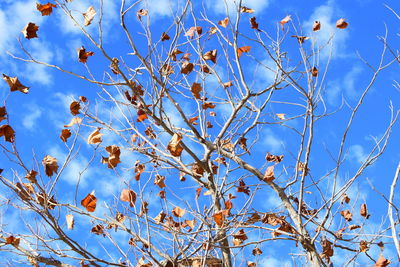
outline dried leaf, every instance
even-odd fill
[[[261,249],[259,248],[254,248],[252,251],[252,253],[254,256],[261,255],[263,253]]]
[[[223,20],[218,21],[218,25],[220,25],[222,27],[226,28],[229,23],[229,18],[227,17]]]
[[[66,218],[67,228],[71,230],[74,228],[74,216],[72,214],[68,214],[67,216],[66,214]]]
[[[205,110],[209,108],[212,109],[216,107],[216,105],[212,103],[208,102],[204,102],[202,105],[202,108]]]
[[[96,208],[97,199],[94,194],[94,191],[90,192],[85,198],[81,200],[81,205],[86,208],[87,211],[90,212],[94,212]]]
[[[199,124],[195,121],[198,120],[199,116],[195,116],[197,117],[193,117],[189,119],[189,123],[195,125]]]
[[[102,135],[104,134],[100,133],[100,128],[98,128],[90,134],[87,140],[87,143],[90,144],[98,144],[102,142]]]
[[[167,147],[168,150],[173,156],[178,157],[182,154],[183,148],[182,144],[181,146],[182,135],[175,132]]]
[[[177,60],[176,57],[178,54],[182,54],[183,52],[176,48],[175,48],[170,55],[171,55],[172,60],[175,61]]]
[[[202,90],[201,84],[199,83],[193,83],[191,87],[191,91],[193,95],[196,99],[201,99],[200,93]]]
[[[224,88],[228,88],[232,86],[233,84],[233,82],[232,81],[228,81],[228,82],[223,83],[223,86]]]
[[[279,119],[283,120],[287,119],[285,117],[286,114],[282,113],[277,113],[276,115]]]
[[[71,137],[72,134],[70,130],[68,129],[62,129],[60,136],[60,138],[63,142],[67,142],[67,140],[70,136]]]
[[[36,178],[37,172],[34,170],[30,170],[32,171],[29,171],[25,177],[27,179],[32,183],[36,183],[37,182]]]
[[[84,26],[86,26],[90,25],[96,14],[96,12],[94,8],[92,7],[94,6],[90,6],[84,14],[83,12],[84,22]]]
[[[10,88],[10,91],[19,91],[26,94],[29,92],[29,88],[31,87],[27,87],[21,84],[21,83],[17,77],[10,77],[4,74],[3,75],[3,79],[6,81]]]
[[[305,42],[303,41],[310,39],[310,37],[304,36],[292,35],[291,37],[297,38],[298,43],[301,44]]]
[[[161,75],[166,76],[167,76],[174,73],[174,70],[172,66],[168,64],[164,64],[160,70],[161,74]]]
[[[217,226],[221,227],[223,225],[225,218],[229,213],[229,211],[227,210],[222,210],[218,212],[213,215],[213,218],[215,222],[217,225]]]
[[[250,261],[247,262],[247,267],[255,267],[258,265],[254,262]]]
[[[73,116],[75,116],[79,114],[80,113],[79,111],[81,107],[79,102],[75,101],[73,101],[70,105],[70,111]]]
[[[325,239],[321,241],[321,244],[323,251],[321,254],[321,258],[326,258],[330,259],[330,257],[332,257],[334,253],[331,242]]]
[[[166,212],[165,214],[162,210],[154,219],[155,223],[158,224],[163,223],[166,216]]]
[[[310,69],[311,74],[313,77],[317,77],[318,75],[318,70],[314,65],[314,67]]]
[[[105,236],[104,229],[105,228],[101,225],[99,224],[95,226],[91,229],[91,232],[97,235],[101,235]]]
[[[348,27],[348,23],[346,22],[344,18],[339,19],[336,23],[336,27],[340,29],[346,29]]]
[[[116,167],[121,161],[120,160],[120,149],[118,146],[114,145],[110,146],[108,146],[107,145],[106,150],[109,154],[109,156],[108,158],[102,157],[101,163],[106,164],[107,162],[109,168],[111,169]]]
[[[86,63],[89,56],[93,56],[94,54],[94,52],[90,51],[86,52],[86,50],[83,45],[82,47],[77,49],[78,54],[78,58],[79,62],[84,63]]]
[[[120,200],[125,202],[129,202],[130,207],[131,207],[135,206],[136,198],[136,194],[133,190],[127,189],[123,189],[120,196]]]
[[[321,29],[321,25],[320,21],[315,21],[312,28],[313,31],[319,31]]]
[[[193,63],[191,63],[187,61],[186,61],[182,63],[182,67],[180,72],[184,74],[189,74],[194,68],[194,67]]]
[[[239,57],[241,57],[242,53],[246,53],[250,51],[251,47],[252,46],[244,46],[237,49],[238,58]]]
[[[73,117],[69,124],[63,126],[66,127],[71,127],[75,124],[80,124],[82,121],[82,119],[78,117],[74,117],[74,119]]]
[[[265,159],[269,162],[274,162],[278,163],[282,161],[284,157],[284,155],[276,156],[278,155],[273,155],[268,152],[267,153]]]
[[[50,177],[55,173],[57,173],[58,169],[58,166],[57,159],[49,155],[46,155],[42,161],[43,166],[45,167],[45,171],[46,175]]]
[[[185,210],[177,206],[172,210],[172,214],[177,217],[181,217],[185,214]]]
[[[4,136],[5,141],[10,142],[10,143],[14,142],[15,138],[15,132],[11,126],[9,125],[4,125],[0,126],[0,137]]]
[[[216,64],[217,50],[218,49],[213,49],[215,50],[211,50],[207,52],[203,55],[203,59],[206,60],[210,60],[215,64]]]
[[[256,10],[243,6],[242,6],[240,11],[243,13],[254,13],[255,11]]]
[[[240,230],[236,233],[232,235],[234,239],[233,240],[234,245],[237,246],[241,245],[244,241],[248,239],[248,238],[243,229]]]
[[[161,41],[171,40],[170,39],[170,37],[167,33],[163,32],[161,36]]]
[[[259,29],[259,25],[256,21],[256,17],[252,17],[251,19],[250,17],[250,22],[252,30],[253,29],[255,29],[260,31]]]
[[[211,73],[211,72],[207,65],[206,64],[202,64],[201,66],[200,64],[200,71],[201,71],[208,74]]]
[[[196,31],[198,35],[201,35],[202,33],[202,27],[200,26],[194,26],[190,28],[189,29],[185,34],[185,36],[190,37],[191,39],[195,36],[194,35]]]
[[[10,236],[6,238],[5,243],[6,244],[10,244],[14,246],[19,246],[20,240],[20,238],[17,238],[13,236]]]
[[[200,164],[196,162],[196,164],[195,162],[192,166],[192,171],[195,176],[200,177],[204,174],[204,169]]]
[[[360,252],[364,252],[368,251],[369,247],[368,246],[368,242],[364,240],[361,240],[359,246],[359,248]]]
[[[384,258],[383,255],[380,255],[380,256],[374,265],[374,267],[384,267],[388,266],[391,262],[387,259]]]
[[[144,164],[140,164],[140,162],[138,159],[135,163],[135,165],[134,172],[136,173],[135,176],[135,180],[138,181],[140,180],[140,175],[144,172],[145,168],[145,165]]]
[[[40,205],[45,206],[49,209],[54,209],[57,204],[58,204],[54,198],[54,196],[49,197],[49,196],[40,192],[41,193],[37,194],[37,201],[38,201]],[[47,200],[46,202],[45,204],[45,200]]]
[[[0,108],[0,122],[3,120],[7,119],[6,118],[7,113],[6,110],[5,106],[1,107]]]
[[[275,179],[274,174],[274,167],[276,166],[272,165],[274,166],[269,166],[266,171],[264,175],[263,180],[268,183],[268,182],[272,182]]]
[[[48,16],[52,13],[52,9],[53,7],[56,8],[57,6],[51,3],[43,4],[44,5],[37,3],[37,10],[41,12],[42,16]]]
[[[367,206],[365,203],[361,205],[360,210],[360,215],[366,218],[367,219],[369,219],[370,215],[369,213],[368,215]]]
[[[359,225],[349,225],[348,228],[349,230],[353,230],[361,228],[361,226]]]
[[[345,203],[348,204],[349,203],[351,199],[349,198],[347,194],[343,194],[342,201],[341,199],[341,204]]]
[[[148,14],[148,10],[146,9],[141,9],[137,11],[137,16],[140,21],[141,21],[141,17],[143,16],[147,16]]]
[[[164,184],[165,180],[165,176],[162,176],[157,174],[155,178],[154,184],[159,186],[161,189],[166,187],[165,182]]]
[[[344,217],[345,220],[350,222],[352,219],[352,213],[348,210],[344,210],[339,213]]]
[[[38,26],[34,23],[29,22],[23,29],[21,32],[22,32],[25,38],[30,39],[34,38],[38,38],[37,33],[39,26]]]
[[[247,186],[246,185],[244,181],[242,180],[240,180],[239,185],[237,188],[237,192],[242,192],[246,194],[247,195],[251,194],[250,193],[249,187]]]
[[[147,119],[148,119],[148,117],[146,113],[143,109],[141,109],[141,108],[137,110],[137,113],[138,117],[136,121],[139,122],[141,122]]]

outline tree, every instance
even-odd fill
[[[335,26],[317,20],[307,28],[289,15],[276,18],[273,30],[255,17],[253,8],[240,3],[226,4],[226,16],[218,17],[206,11],[197,3],[188,0],[171,6],[172,17],[168,24],[152,23],[151,6],[121,0],[119,19],[120,26],[107,24],[105,2],[77,12],[72,6],[76,2],[56,0],[52,3],[39,3],[36,10],[51,21],[54,16],[65,16],[83,33],[76,57],[59,64],[41,60],[30,51],[39,33],[52,30],[28,21],[22,33],[25,40],[20,38],[20,52],[10,54],[15,59],[63,72],[85,89],[68,102],[70,115],[63,115],[62,129],[49,128],[48,138],[60,137],[56,142],[64,144],[63,150],[46,150],[37,146],[33,155],[19,145],[19,132],[14,131],[13,116],[19,116],[7,103],[21,99],[17,93],[33,94],[24,82],[10,74],[2,75],[11,92],[0,111],[4,171],[0,177],[5,195],[1,243],[10,262],[64,266],[206,266],[256,266],[261,255],[275,246],[283,248],[281,254],[290,256],[294,262],[309,266],[328,266],[334,262],[334,254],[343,255],[347,264],[366,258],[377,266],[388,266],[384,248],[396,249],[400,258],[396,229],[398,225],[393,213],[397,172],[392,184],[389,199],[371,184],[384,199],[389,210],[389,219],[376,229],[370,227],[370,213],[364,196],[357,194],[357,188],[388,147],[390,137],[400,113],[391,103],[383,120],[386,124],[369,145],[369,150],[356,159],[352,141],[360,136],[352,128],[368,123],[360,114],[380,74],[400,60],[389,44],[387,34],[379,39],[382,47],[377,64],[373,64],[360,56],[358,60],[368,68],[369,80],[362,83],[356,99],[343,99],[341,106],[333,108],[327,101],[329,70],[335,49],[335,37],[348,29],[348,22],[339,16]],[[8,221],[6,216],[9,209],[20,211],[21,221]],[[319,41],[319,34],[330,27],[337,30],[326,40]],[[327,124],[335,125],[337,137],[326,136]],[[110,34],[119,40],[118,47],[107,39]],[[379,247],[382,254],[368,251]],[[54,112],[62,113],[62,107],[57,107]],[[283,146],[274,135],[285,141]],[[62,10],[54,15],[53,9]]]

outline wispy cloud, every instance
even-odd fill
[[[207,0],[206,5],[208,9],[218,14],[226,14],[227,10],[230,14],[234,14],[236,10],[236,2],[238,1],[232,0],[221,0],[217,1],[213,0]],[[255,12],[260,12],[267,8],[271,1],[267,0],[244,0],[243,2],[242,0],[242,5],[255,10]]]
[[[28,106],[28,112],[25,113],[28,114],[24,116],[22,122],[23,126],[27,129],[32,131],[37,124],[37,120],[41,117],[42,113],[42,111],[40,107],[34,104]]]
[[[335,105],[339,102],[341,95],[343,95],[351,100],[357,97],[357,93],[356,84],[357,80],[362,73],[362,69],[359,65],[355,65],[349,70],[345,76],[339,79],[336,79],[328,82],[327,89],[326,93],[328,102],[331,105]]]

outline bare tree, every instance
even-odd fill
[[[114,31],[123,33],[126,47],[120,51],[108,46],[105,40],[103,15],[106,11],[101,0],[97,11],[92,6],[83,14],[71,9],[69,1],[56,1],[52,4],[38,4],[38,11],[50,16],[52,8],[59,8],[79,28],[86,39],[78,51],[76,64],[83,64],[86,72],[79,72],[67,65],[63,66],[41,61],[33,56],[25,40],[20,40],[22,55],[10,55],[16,59],[53,68],[87,82],[89,88],[97,88],[98,96],[83,94],[70,102],[71,122],[63,127],[59,142],[65,142],[64,160],[57,159],[56,155],[34,155],[33,160],[27,160],[21,153],[12,125],[12,117],[6,113],[7,99],[17,95],[9,94],[0,113],[2,124],[0,134],[7,142],[0,143],[8,165],[0,179],[7,194],[3,198],[3,206],[19,210],[22,224],[29,234],[9,231],[6,224],[0,231],[1,248],[15,256],[15,261],[58,266],[132,266],[255,266],[263,249],[278,242],[287,249],[286,253],[294,262],[310,266],[330,266],[334,252],[346,255],[349,264],[357,261],[360,255],[367,255],[376,266],[386,266],[390,262],[382,256],[378,260],[368,254],[368,248],[394,242],[400,256],[396,228],[398,224],[393,215],[393,201],[398,174],[397,170],[389,198],[389,222],[384,221],[379,231],[369,232],[367,204],[348,198],[358,180],[384,153],[400,112],[389,105],[387,124],[355,171],[346,168],[349,158],[349,137],[355,121],[363,119],[357,115],[378,76],[399,59],[388,50],[387,33],[380,39],[382,46],[377,64],[373,65],[360,57],[370,71],[370,80],[358,86],[364,88],[355,103],[343,101],[339,109],[333,110],[326,102],[326,87],[333,48],[334,34],[324,45],[317,42],[317,32],[325,29],[317,20],[311,29],[304,29],[289,16],[276,23],[276,29],[266,31],[252,14],[254,10],[238,2],[233,13],[219,20],[209,16],[205,9],[189,0],[172,7],[173,16],[169,25],[153,26],[150,15],[140,0],[132,3],[121,0],[120,26],[112,25]],[[90,159],[76,175],[75,190],[67,192],[61,178],[66,175],[65,171],[80,155]],[[325,123],[337,123],[335,116],[340,113],[345,119],[337,126],[340,143],[320,143]],[[277,131],[289,141],[276,153],[265,141],[272,131]],[[118,194],[103,198],[99,192],[102,179],[114,179],[118,185]],[[28,92],[28,88],[15,77],[3,75],[12,91]],[[91,189],[82,186],[81,180],[89,168],[100,169],[105,177],[88,177]],[[38,26],[30,22],[23,31],[25,39],[35,38]],[[347,21],[338,17],[337,31],[346,31]],[[359,212],[363,219],[351,224],[354,212]],[[275,198],[277,205],[265,203]]]

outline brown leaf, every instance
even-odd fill
[[[0,108],[0,123],[1,121],[6,119],[7,112],[6,111],[6,107],[5,106],[1,107]]]
[[[74,117],[74,119],[73,117],[69,124],[63,126],[66,127],[70,127],[74,125],[75,124],[80,124],[82,121],[82,119],[78,117]]]
[[[237,246],[241,245],[244,241],[248,239],[248,238],[243,229],[240,230],[236,233],[232,235],[234,239],[233,240],[234,245]]]
[[[67,142],[67,140],[70,136],[71,137],[72,134],[70,130],[68,129],[62,129],[60,136],[60,138],[63,142]]]
[[[200,71],[201,71],[208,74],[211,73],[211,72],[207,65],[206,64],[202,64],[201,66],[200,64]]]
[[[10,142],[10,143],[14,142],[15,138],[15,132],[11,126],[9,125],[4,125],[0,126],[0,137],[4,136],[5,141]]]
[[[193,63],[191,63],[187,61],[186,61],[182,63],[182,67],[180,72],[184,74],[189,74],[194,68],[194,67]]]
[[[314,67],[310,69],[311,74],[313,77],[317,77],[318,75],[318,70],[314,65]]]
[[[361,205],[360,210],[360,215],[366,218],[367,219],[369,219],[370,215],[369,213],[368,215],[367,206],[365,203]]]
[[[297,38],[298,43],[301,44],[305,42],[303,41],[310,39],[310,37],[304,36],[292,35],[291,37]]]
[[[246,194],[247,195],[251,194],[250,193],[249,187],[247,186],[246,185],[244,181],[242,180],[240,180],[239,185],[237,188],[237,192],[242,192]]]
[[[146,136],[147,136],[152,139],[156,139],[157,136],[156,135],[153,130],[151,126],[148,126],[150,127],[146,128],[145,132]]]
[[[106,164],[107,162],[109,168],[111,169],[116,167],[121,161],[120,160],[120,149],[118,146],[114,145],[110,146],[108,146],[107,145],[106,150],[109,154],[109,156],[108,158],[102,157],[102,159],[101,163]]]
[[[79,100],[85,103],[87,102],[87,98],[84,96],[79,96]]]
[[[155,223],[158,224],[163,223],[166,216],[166,212],[165,214],[162,210],[154,219]]]
[[[74,228],[74,216],[71,214],[67,214],[66,217],[67,228],[71,230]]]
[[[137,111],[137,113],[138,117],[136,121],[139,122],[141,122],[147,119],[148,119],[148,117],[146,113],[143,109],[139,108]]]
[[[252,251],[252,253],[254,256],[261,255],[263,253],[261,249],[259,248],[254,248]]]
[[[185,214],[185,210],[177,206],[172,210],[172,214],[177,217],[181,217]]]
[[[57,173],[58,169],[58,166],[57,159],[49,155],[46,155],[42,161],[43,166],[45,167],[45,171],[46,175],[50,177],[55,173]]]
[[[83,12],[84,22],[84,26],[86,26],[90,25],[96,14],[96,12],[94,8],[92,7],[94,6],[90,6],[84,14]]]
[[[202,28],[201,26],[197,26],[197,27],[194,26],[190,28],[189,29],[185,34],[185,36],[187,36],[191,38],[191,40],[194,36],[194,35],[196,31],[198,35],[201,35],[202,33]]]
[[[229,23],[229,18],[227,17],[223,20],[218,21],[218,25],[220,25],[222,27],[226,28]]]
[[[51,3],[43,4],[44,5],[37,3],[37,10],[41,12],[42,16],[48,16],[52,13],[52,9],[53,7],[56,8],[57,6]]]
[[[207,123],[206,127],[209,128],[213,128],[213,126],[211,122],[209,121],[207,121]]]
[[[210,111],[209,114],[210,116],[215,117],[216,116],[216,112],[212,111]]]
[[[282,25],[282,30],[284,30],[284,25],[290,21],[291,19],[291,15],[288,15],[280,21],[281,27]]]
[[[75,101],[73,101],[70,105],[70,111],[73,116],[75,116],[79,114],[80,113],[79,111],[81,107],[79,102]]]
[[[176,48],[175,48],[170,55],[171,55],[172,60],[175,61],[177,60],[176,56],[179,54],[182,54],[183,52]]]
[[[223,225],[225,219],[225,215],[226,217],[229,213],[229,210],[222,210],[218,212],[213,215],[213,218],[216,224],[220,227]]]
[[[347,194],[343,194],[341,202],[341,204],[345,203],[348,204],[349,203],[351,199],[349,198]]]
[[[41,206],[47,206],[48,209],[54,209],[55,207],[58,203],[55,201],[54,196],[49,197],[49,196],[40,192],[41,193],[37,194],[37,200]],[[46,204],[45,205],[45,200],[47,200]]]
[[[140,180],[140,175],[144,172],[145,168],[145,165],[144,164],[140,164],[140,162],[138,159],[135,163],[135,165],[134,172],[136,173],[135,176],[135,180],[138,181]]]
[[[171,40],[170,39],[170,37],[167,33],[163,32],[161,36],[161,41]]]
[[[200,177],[204,174],[204,169],[200,164],[196,162],[196,164],[195,162],[192,166],[192,171],[195,176]]]
[[[199,124],[195,121],[198,120],[199,116],[195,116],[197,117],[193,117],[189,119],[189,123],[195,125]]]
[[[362,227],[359,225],[349,225],[348,228],[350,230],[354,230]]]
[[[250,17],[250,22],[252,30],[253,29],[255,29],[260,31],[259,29],[259,25],[256,21],[256,17],[252,17],[251,19]]]
[[[244,46],[237,49],[238,58],[239,57],[241,57],[242,53],[246,53],[250,51],[251,47],[252,46]]]
[[[148,10],[146,9],[141,9],[137,11],[137,16],[140,21],[141,19],[142,16],[147,16],[148,14]]]
[[[321,29],[321,25],[320,21],[315,21],[312,28],[313,31],[319,31]]]
[[[85,198],[81,200],[81,205],[86,208],[87,211],[90,212],[94,212],[96,208],[97,199],[94,194],[94,191],[90,192]]]
[[[165,190],[161,190],[157,195],[158,196],[162,199],[165,199],[166,197],[166,191]]]
[[[272,165],[274,166],[269,166],[266,171],[264,175],[263,180],[268,183],[268,182],[272,182],[275,179],[274,174],[274,167],[276,166]]]
[[[182,154],[183,148],[182,144],[181,146],[182,135],[175,132],[167,147],[168,150],[173,156],[178,157]]]
[[[187,227],[189,228],[188,230],[189,232],[193,230],[195,226],[196,222],[196,220],[184,220],[183,227]]]
[[[202,187],[200,187],[196,189],[196,193],[195,198],[197,201],[201,193]]]
[[[368,246],[368,242],[364,240],[361,240],[359,244],[359,248],[360,252],[364,252],[368,251],[369,247]]]
[[[36,183],[37,182],[36,178],[37,172],[34,170],[32,170],[28,172],[25,177],[27,179],[32,183]]]
[[[10,88],[10,91],[19,91],[26,94],[29,92],[29,88],[31,87],[27,87],[21,84],[21,83],[17,77],[10,77],[4,74],[3,75],[3,79],[6,81]]]
[[[270,224],[272,226],[277,226],[279,224],[283,224],[285,221],[283,216],[279,217],[274,213],[265,213],[261,220],[262,222],[266,224]]]
[[[391,263],[390,260],[385,259],[382,254],[381,256],[380,254],[380,256],[374,265],[374,267],[385,267],[389,265]]]
[[[174,70],[172,66],[168,64],[164,64],[160,70],[161,74],[161,75],[166,76],[167,76],[174,73]]]
[[[39,26],[38,26],[34,23],[29,22],[23,29],[21,32],[22,32],[25,38],[29,39],[34,38],[38,38],[37,33]]]
[[[250,261],[247,262],[247,267],[255,267],[258,265],[254,262]]]
[[[242,6],[240,11],[243,13],[254,13],[255,11],[256,10],[243,6]]]
[[[232,81],[228,81],[228,82],[223,83],[223,86],[224,88],[228,88],[232,86],[233,84],[233,82]]]
[[[91,232],[97,235],[101,235],[105,236],[104,229],[105,228],[101,225],[99,224],[95,226],[91,229]]]
[[[204,109],[208,109],[208,108],[212,109],[216,107],[216,105],[212,103],[208,102],[204,102],[202,105],[203,110]]]
[[[329,241],[325,239],[321,241],[321,244],[323,251],[321,254],[321,258],[328,258],[328,259],[333,256],[334,252],[332,247],[332,243]]]
[[[199,83],[193,83],[191,87],[191,91],[193,95],[196,99],[201,99],[200,93],[202,90],[201,84]]]
[[[154,184],[159,186],[161,189],[166,187],[165,182],[164,184],[165,178],[165,176],[162,176],[157,174],[155,178]]]
[[[348,27],[348,23],[346,22],[344,18],[339,19],[336,23],[336,27],[340,29],[346,29]]]
[[[136,194],[133,190],[127,189],[123,189],[120,196],[120,200],[125,202],[129,202],[130,207],[131,207],[135,206],[136,198]]]
[[[209,31],[208,31],[210,35],[212,35],[216,33],[217,33],[217,27],[211,27]]]
[[[240,139],[239,137],[238,143],[240,147],[244,150],[248,152],[247,145],[247,139],[243,137],[241,137]]]
[[[284,120],[286,119],[285,116],[287,114],[281,113],[277,113],[275,114],[279,119]]]
[[[344,217],[345,220],[350,222],[351,220],[352,222],[352,213],[348,210],[344,210],[339,213]]]
[[[79,62],[84,63],[86,63],[89,56],[93,56],[94,54],[94,52],[90,51],[86,52],[86,50],[83,45],[82,47],[77,49],[78,54],[78,58]]]
[[[281,162],[284,157],[284,155],[276,156],[278,155],[273,155],[268,152],[267,153],[265,159],[269,162],[274,162],[278,163]]]
[[[104,134],[100,133],[100,128],[98,128],[90,134],[87,140],[87,143],[90,144],[98,144],[102,142],[102,135]]]
[[[20,238],[17,238],[13,236],[10,236],[6,238],[5,243],[6,244],[10,244],[14,246],[19,246],[20,240]]]
[[[216,64],[217,50],[218,49],[213,49],[215,50],[211,50],[207,52],[203,55],[203,59],[206,60],[210,60],[215,64]]]

